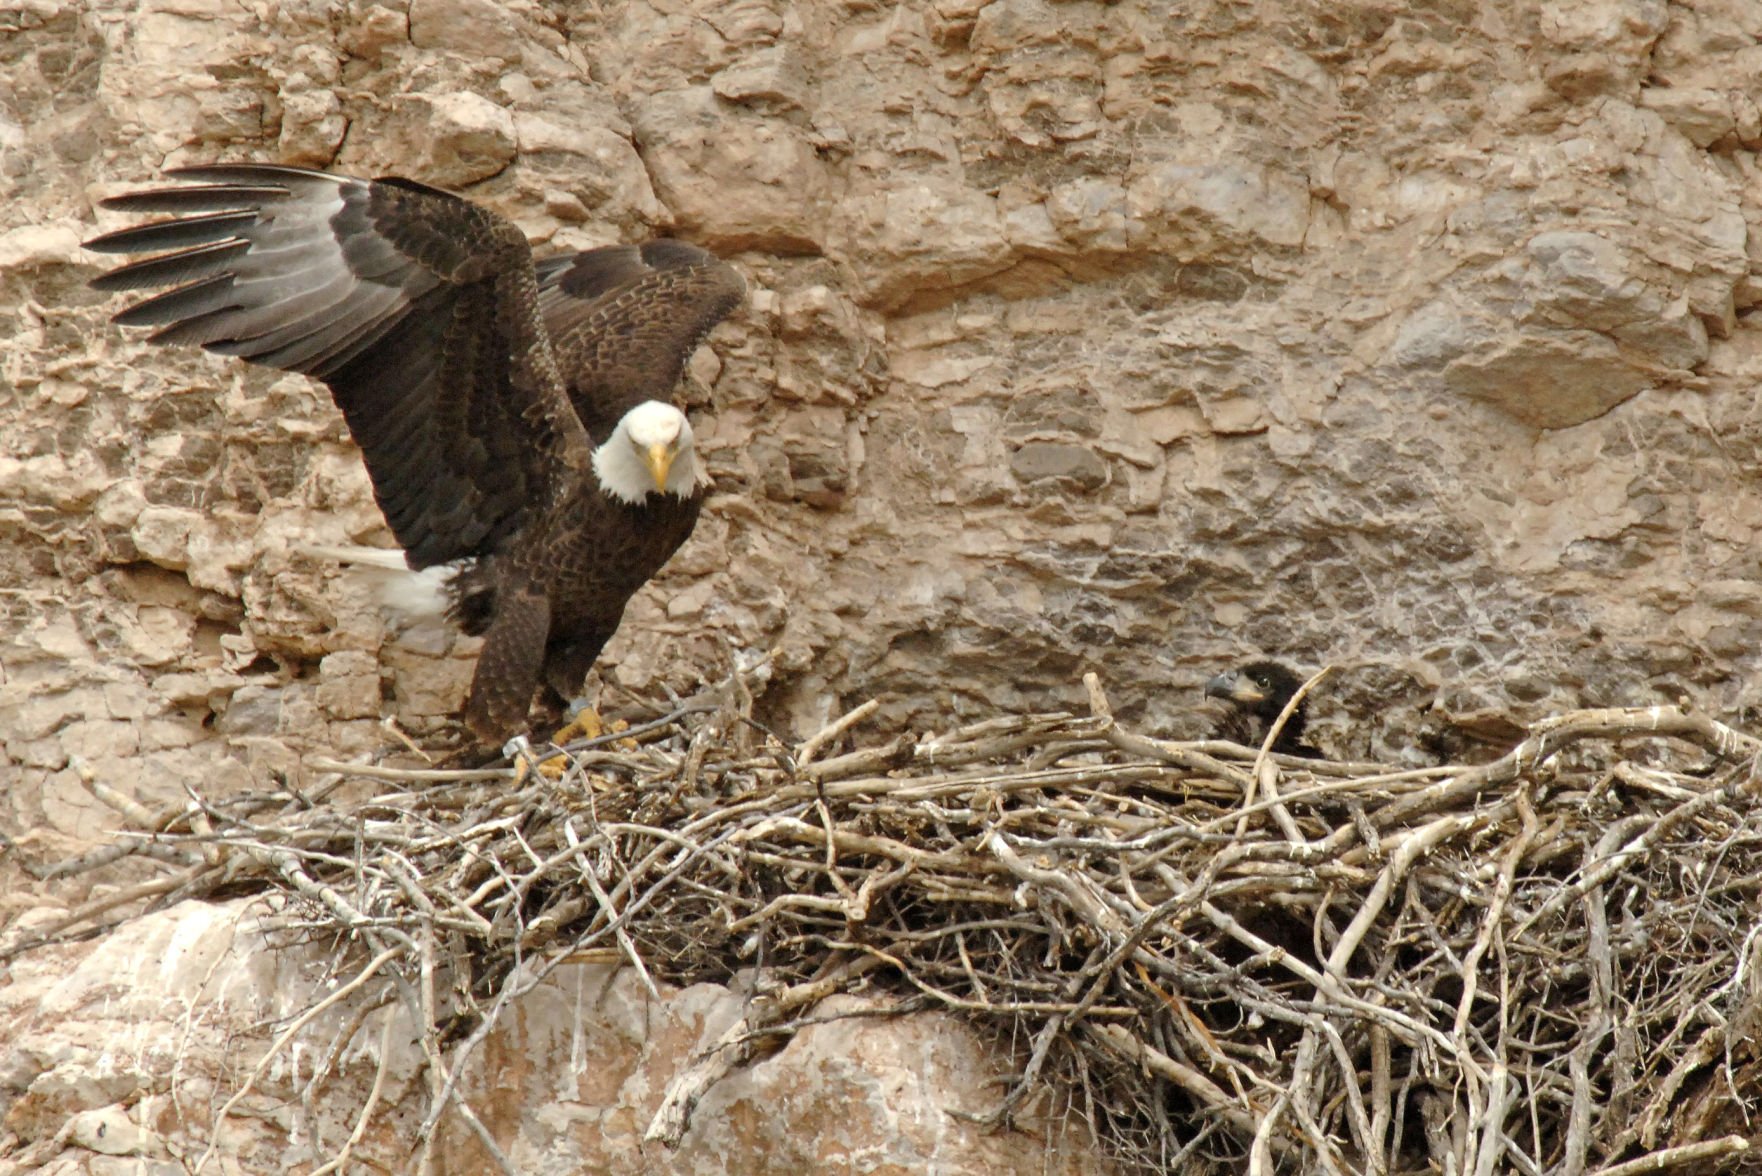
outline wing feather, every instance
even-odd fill
[[[101,290],[174,287],[122,310],[118,323],[158,327],[154,341],[187,343],[325,380],[360,445],[387,521],[417,568],[483,554],[505,541],[553,497],[552,484],[587,466],[588,439],[571,409],[539,307],[537,281],[525,238],[510,221],[451,194],[398,178],[372,181],[271,165],[215,165],[176,169],[167,174],[192,183],[112,197],[103,206],[131,213],[172,213],[175,217],[108,233],[88,243],[96,251],[130,254],[175,251],[120,267],[93,282]]]
[[[223,277],[205,276],[159,295],[134,304],[113,316],[113,321],[126,326],[166,326],[165,341],[186,341],[176,336],[175,330],[191,320],[223,311],[232,304],[231,282]]]
[[[86,248],[103,255],[121,251],[135,254],[155,249],[189,249],[194,245],[209,245],[216,242],[238,242],[238,234],[258,218],[255,212],[215,212],[172,220],[162,220],[116,233],[107,233],[86,243]],[[133,286],[157,286],[158,282],[123,282],[123,276],[154,263],[144,263],[139,266],[127,266],[107,273],[91,283],[98,289],[129,289]],[[106,200],[106,208],[116,208],[113,204]]]
[[[746,284],[736,270],[705,250],[682,242],[661,239],[638,245],[611,246],[546,260],[538,265],[539,307],[557,350],[559,364],[574,408],[594,441],[603,441],[627,410],[646,399],[670,400],[691,354],[712,328],[741,303]]]

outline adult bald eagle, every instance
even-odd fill
[[[115,315],[120,325],[156,327],[153,342],[186,343],[326,382],[361,450],[380,505],[411,569],[450,566],[451,614],[466,631],[485,638],[464,710],[465,723],[480,740],[497,745],[522,728],[541,684],[563,700],[577,692],[632,596],[690,535],[708,478],[694,450],[692,427],[670,398],[692,351],[745,294],[736,271],[699,248],[672,240],[608,247],[534,262],[527,239],[511,221],[457,196],[400,177],[366,180],[277,165],[217,165],[174,169],[168,175],[197,183],[110,197],[103,207],[173,217],[101,236],[85,246],[103,252],[163,254],[107,272],[91,284],[105,291],[174,286]]]
[[[1204,695],[1225,699],[1233,708],[1218,735],[1246,746],[1259,747],[1274,722],[1306,679],[1277,661],[1259,660],[1219,674],[1206,684]],[[1322,753],[1303,740],[1306,723],[1304,704],[1300,703],[1286,722],[1270,749],[1274,752],[1308,758],[1324,758]]]

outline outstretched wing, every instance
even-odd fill
[[[745,294],[745,282],[734,269],[704,250],[682,242],[660,238],[640,245],[615,245],[538,262],[539,305],[575,410],[595,443],[604,441],[627,410],[645,400],[669,400],[689,358],[708,332],[737,306]]]
[[[527,241],[514,223],[457,196],[403,179],[365,180],[267,164],[176,168],[169,175],[199,184],[126,194],[103,201],[105,207],[131,212],[170,212],[174,218],[106,234],[85,247],[106,253],[173,252],[121,267],[92,281],[102,291],[174,286],[114,316],[123,325],[156,327],[155,342],[188,343],[276,368],[309,374],[328,384],[361,450],[388,523],[417,569],[488,552],[546,506],[556,482],[587,466],[588,440],[569,407],[538,309],[538,290]]]

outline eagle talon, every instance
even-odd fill
[[[523,784],[532,771],[537,761],[530,741],[524,734],[515,736],[503,744],[502,753],[513,764],[515,771],[513,783],[517,786]]]
[[[554,781],[562,778],[571,766],[568,757],[555,749],[545,752],[537,752],[526,735],[516,735],[503,746],[503,753],[515,766],[514,785],[519,786],[535,773]]]
[[[591,740],[600,738],[605,732],[605,726],[601,717],[593,706],[584,702],[578,708],[572,707],[574,713],[567,723],[558,729],[551,737],[551,742],[560,746],[578,737]]]

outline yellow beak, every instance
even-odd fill
[[[657,491],[665,491],[668,474],[677,453],[669,446],[662,443],[657,443],[648,447],[645,454],[645,462],[651,474]]]

